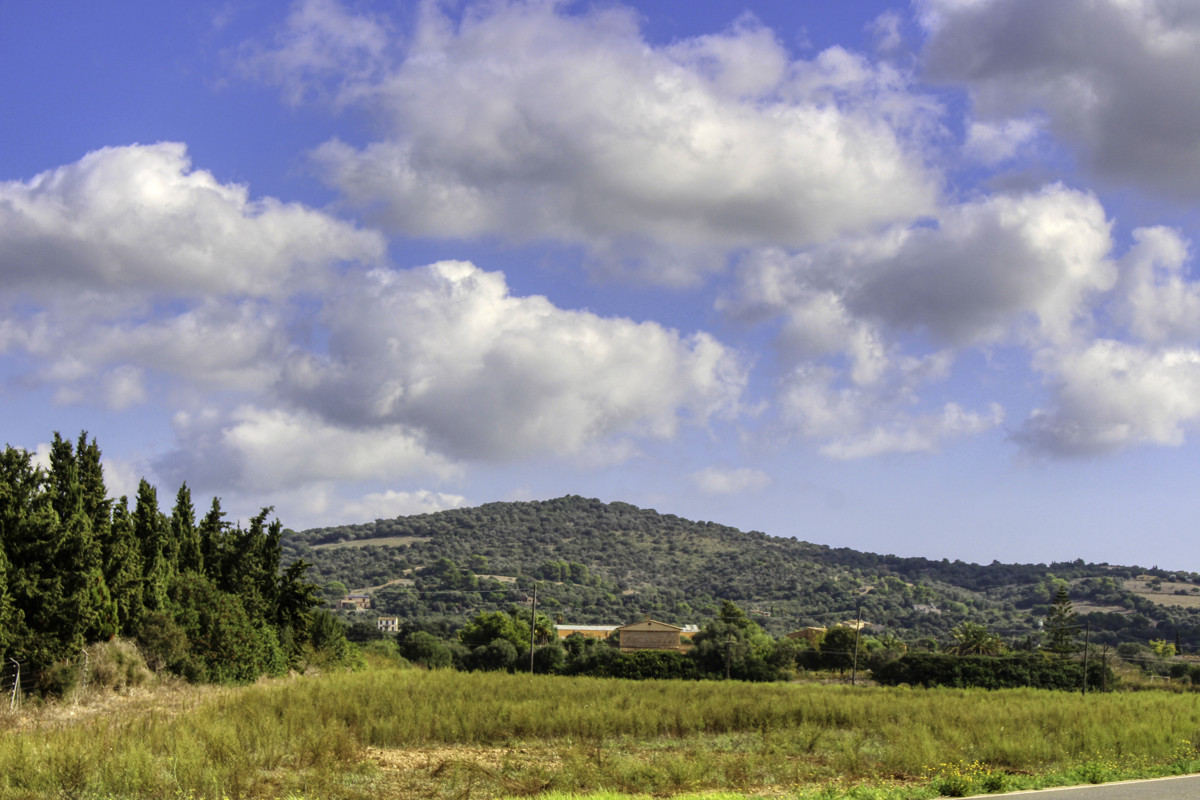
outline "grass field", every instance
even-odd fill
[[[643,682],[483,673],[431,672],[376,668],[361,673],[295,678],[239,688],[188,690],[121,698],[112,695],[62,705],[23,717],[0,711],[0,798],[83,797],[293,798],[469,798],[583,795],[599,792],[664,796],[709,792],[768,797],[922,798],[1200,770],[1200,694],[1147,692],[1086,696],[1028,690],[994,691],[884,689],[864,687],[703,682]]]
[[[1156,590],[1150,582],[1134,579],[1123,582],[1126,589],[1157,604],[1165,606],[1179,606],[1187,608],[1200,607],[1200,596],[1197,592],[1199,587],[1189,583],[1179,583],[1167,581],[1161,582]]]

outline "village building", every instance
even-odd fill
[[[684,631],[683,627],[672,625],[647,618],[645,620],[616,628],[619,638],[619,647],[622,652],[633,652],[641,650],[666,650],[685,651],[689,647],[681,643],[681,635]]]
[[[342,610],[362,611],[371,608],[371,598],[369,594],[355,594],[351,593],[344,596],[338,603],[338,608]]]
[[[796,640],[801,640],[805,641],[812,647],[817,647],[827,632],[826,627],[806,627],[786,634],[786,638]]]
[[[394,616],[392,617],[379,617],[377,620],[377,629],[383,632],[394,633],[399,631],[399,618]]]

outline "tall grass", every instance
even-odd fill
[[[125,797],[278,797],[289,793],[314,798],[447,795],[462,798],[603,790],[673,794],[710,790],[794,790],[819,783],[855,783],[1006,787],[1004,775],[1080,770],[1080,782],[1164,763],[1190,764],[1200,745],[1200,695],[1153,693],[1078,695],[1033,690],[977,691],[692,682],[642,682],[479,673],[378,670],[275,682],[215,692],[208,700],[178,712],[156,709],[7,731],[0,736],[0,798],[120,796]],[[402,749],[419,755],[398,766],[386,755]]]

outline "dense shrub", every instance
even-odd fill
[[[1072,659],[1050,658],[1038,654],[997,657],[921,653],[907,655],[881,666],[872,676],[883,685],[943,686],[961,688],[973,687],[991,689],[1027,687],[1066,690],[1080,690],[1083,684],[1083,663]],[[1116,683],[1112,670],[1098,662],[1088,664],[1088,687],[1098,690],[1105,685],[1111,688]]]
[[[165,669],[182,675],[189,658],[189,644],[186,632],[170,615],[159,611],[152,611],[145,614],[138,625],[135,638],[147,667],[157,673]]]
[[[87,648],[87,687],[95,689],[119,690],[143,684],[152,676],[143,657],[136,644],[128,640],[115,639],[110,641],[93,644]]]
[[[208,579],[196,574],[183,575],[171,586],[171,601],[175,608],[176,621],[186,634],[189,642],[191,668],[196,670],[189,678],[223,683],[252,681],[263,674],[276,675],[285,672],[285,660],[274,630],[269,628],[257,628],[251,622],[238,597],[218,590]]]
[[[453,666],[452,652],[447,644],[432,634],[424,631],[415,631],[406,638],[401,647],[401,652],[405,658],[414,663],[430,668],[448,668]]]
[[[489,644],[477,646],[472,652],[471,664],[473,669],[485,671],[511,670],[515,665],[517,658],[517,649],[509,640],[501,638],[493,639]]]

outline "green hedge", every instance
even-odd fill
[[[873,674],[874,680],[883,685],[943,686],[963,688],[972,687],[991,689],[1026,687],[1080,691],[1083,684],[1083,663],[1077,660],[1052,657],[1037,654],[1000,656],[963,656],[924,653],[907,655],[879,667]],[[1112,670],[1097,660],[1088,664],[1088,689],[1097,691],[1106,685],[1111,689],[1116,682]]]

